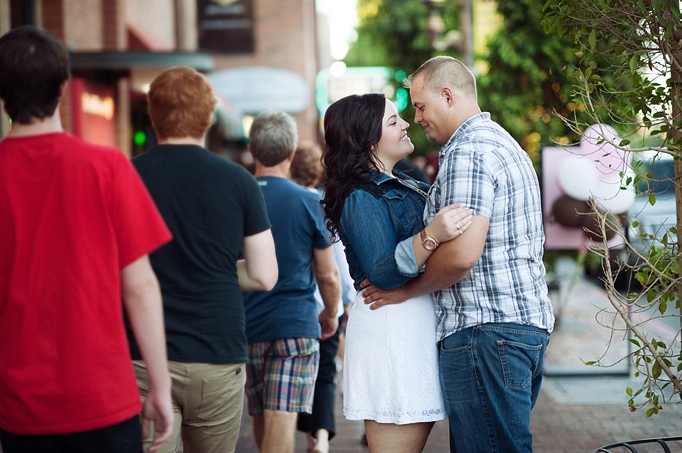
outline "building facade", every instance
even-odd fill
[[[0,35],[17,26],[28,24],[44,27],[64,40],[71,55],[72,82],[59,110],[66,131],[91,141],[116,146],[131,157],[153,144],[153,133],[147,116],[145,91],[152,79],[161,71],[174,65],[187,65],[205,73],[213,85],[219,100],[215,126],[209,135],[210,149],[228,155],[246,142],[244,119],[268,108],[285,110],[296,118],[301,140],[317,140],[319,133],[319,121],[315,103],[315,77],[320,67],[320,52],[317,45],[319,29],[314,0],[0,0]],[[8,119],[4,111],[0,120],[2,137],[9,131]]]

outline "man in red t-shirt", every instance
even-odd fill
[[[119,150],[92,145],[64,133],[57,110],[69,78],[69,60],[63,44],[53,35],[36,27],[19,27],[0,38],[0,97],[13,122],[10,134],[0,142],[0,442],[4,453],[60,452],[139,453],[153,422],[155,439],[148,451],[156,451],[169,437],[173,423],[160,290],[146,255],[172,238],[145,187],[127,158]],[[143,405],[140,400],[127,346],[121,300],[128,314],[150,376],[150,388]]]

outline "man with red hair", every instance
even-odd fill
[[[241,291],[270,291],[277,281],[277,263],[273,239],[262,193],[255,179],[245,168],[204,148],[206,133],[210,127],[216,100],[207,78],[191,68],[180,66],[165,70],[155,78],[148,93],[148,109],[159,145],[132,159],[174,237],[173,241],[150,255],[151,264],[160,281],[163,299],[169,362],[172,381],[172,394],[176,423],[171,439],[161,452],[178,452],[181,437],[185,451],[208,453],[234,452],[240,429],[247,361],[244,305]],[[128,331],[134,365],[141,391],[145,394],[148,384],[147,373],[132,332]]]

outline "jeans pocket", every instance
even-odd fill
[[[533,377],[534,371],[538,367],[543,349],[543,343],[530,344],[514,341],[501,339],[496,342],[498,353],[502,368],[505,386],[509,388],[524,388],[530,384]]]
[[[468,337],[464,337],[463,335],[456,334],[447,337],[439,343],[439,349],[441,354],[453,354],[451,355],[459,354],[471,351],[472,347],[468,341]]]

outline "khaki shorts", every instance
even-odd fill
[[[172,400],[175,417],[173,432],[168,442],[160,449],[158,453],[176,453],[181,445],[181,436],[187,451],[196,451],[206,453],[234,452],[238,440],[242,417],[244,388],[246,377],[245,364],[218,364],[186,363],[169,361],[169,368],[172,381]],[[133,366],[143,400],[148,390],[148,381],[146,368],[144,362],[135,360]],[[145,450],[151,443],[152,437],[144,440]]]

